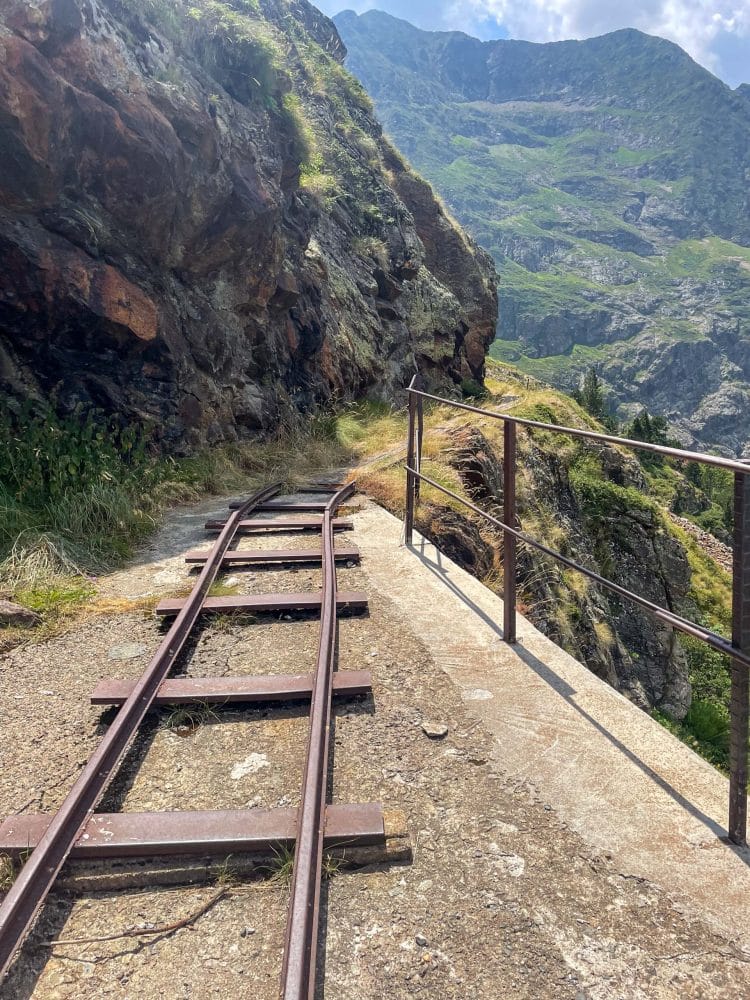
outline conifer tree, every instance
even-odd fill
[[[586,374],[584,378],[581,390],[581,404],[591,415],[600,420],[604,417],[605,413],[604,393],[601,382],[595,370],[592,366]]]

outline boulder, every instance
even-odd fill
[[[11,626],[31,626],[40,624],[42,620],[41,616],[32,610],[16,603],[4,599],[0,599],[0,627]]]

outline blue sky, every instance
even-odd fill
[[[482,38],[509,37],[541,42],[570,38],[586,38],[624,27],[632,27],[670,39],[683,47],[692,57],[734,87],[743,82],[750,83],[750,0],[596,0],[373,0],[313,0],[320,9],[331,16],[343,9],[353,9],[360,13],[371,8],[384,10],[426,29],[439,30],[458,29]]]

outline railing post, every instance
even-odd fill
[[[405,542],[407,546],[412,545],[414,516],[415,494],[415,476],[408,470],[415,468],[415,422],[417,406],[415,396],[408,391],[408,418],[407,459],[405,517]],[[413,388],[417,376],[412,379],[409,389]]]
[[[748,733],[750,709],[750,688],[748,668],[735,660],[731,660],[730,727],[730,777],[729,838],[732,843],[743,846],[746,842],[747,824]],[[734,488],[733,602],[732,645],[744,652],[750,651],[750,469],[749,475],[735,471]]]
[[[504,588],[504,614],[503,635],[505,642],[516,643],[516,553],[517,539],[505,530],[503,548]],[[504,524],[516,528],[516,426],[513,420],[506,419],[504,425],[503,485],[504,489]]]
[[[418,395],[417,400],[417,431],[416,452],[415,456],[416,464],[414,467],[417,472],[421,472],[421,467],[424,425],[424,401],[422,397]],[[420,489],[421,483],[419,479],[415,477],[414,489],[415,507],[418,502],[420,497]],[[421,390],[424,388],[424,382],[421,376],[417,375],[413,381],[414,388]]]

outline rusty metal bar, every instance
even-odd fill
[[[581,573],[601,586],[641,606],[659,620],[673,628],[703,641],[718,651],[733,658],[747,667],[750,667],[750,652],[738,649],[729,641],[712,631],[687,620],[610,581],[584,566],[556,552],[522,532],[508,525],[484,511],[476,505],[422,474],[421,479],[431,486],[458,501],[500,529],[513,535],[517,540],[529,545],[574,570]]]
[[[424,405],[422,397],[418,395],[417,400],[417,412],[416,416],[417,424],[417,439],[414,469],[421,472],[424,429]],[[414,498],[415,510],[419,503],[420,495],[420,488],[421,484],[419,478],[416,478],[414,482]],[[424,386],[424,379],[419,374],[414,377],[413,383],[415,388],[421,390]]]
[[[136,686],[50,823],[39,843],[28,859],[0,907],[0,978],[5,974],[17,950],[23,942],[59,871],[106,788],[161,685],[182,649],[197,619],[206,595],[220,568],[223,555],[230,546],[238,522],[249,512],[280,491],[279,483],[258,492],[245,502],[229,520],[216,542],[212,557],[201,572],[190,595]]]
[[[750,710],[750,686],[747,666],[735,655],[730,664],[730,791],[728,832],[730,841],[738,845],[746,844],[747,830],[748,733]],[[750,476],[735,472],[734,496],[733,593],[732,646],[746,654],[750,652]]]
[[[318,482],[315,482],[304,485],[298,487],[298,492],[304,494],[332,494],[336,493],[344,487],[347,483],[339,482],[332,483]]]
[[[226,551],[223,560],[224,565],[255,564],[292,564],[316,562],[320,562],[322,554],[320,549],[309,550],[299,549],[294,550],[270,549],[241,549]],[[337,561],[347,561],[360,562],[360,551],[355,546],[342,546],[337,548],[334,554]],[[196,564],[205,563],[210,554],[210,550],[190,550],[184,558],[187,563]]]
[[[322,564],[324,597],[310,718],[309,738],[302,785],[293,879],[286,931],[281,986],[282,1000],[312,1000],[315,986],[323,848],[323,830],[326,805],[325,800],[328,771],[332,679],[336,653],[337,627],[336,573],[332,525],[332,516],[337,508],[353,491],[355,485],[351,484],[332,496],[326,507],[322,534],[323,550]]]
[[[517,543],[516,537],[506,530],[504,534],[503,547],[504,593],[503,636],[505,641],[512,644],[516,642],[516,631],[517,575],[516,571]],[[517,522],[516,505],[516,429],[513,423],[507,421],[504,425],[504,453],[503,457],[504,491],[504,523],[515,527]]]
[[[154,706],[198,703],[224,705],[236,703],[267,703],[310,698],[312,694],[313,679],[311,674],[230,677],[184,678],[167,679],[160,686],[152,704]],[[350,697],[370,693],[372,686],[371,672],[366,671],[344,670],[335,672],[333,679],[333,696]],[[90,699],[93,705],[118,705],[125,702],[135,686],[135,681],[102,680],[97,685]]]
[[[293,808],[277,808],[269,810],[252,810],[95,814],[88,819],[70,851],[70,857],[79,859],[200,855],[226,855],[230,853],[263,851],[295,841],[298,811]],[[326,847],[345,842],[362,846],[383,843],[385,838],[384,819],[380,804],[362,804],[330,805],[325,808],[324,835]],[[0,824],[0,851],[15,857],[40,843],[50,825],[49,815],[27,815],[11,816]]]
[[[289,519],[276,518],[243,520],[238,526],[236,534],[241,535],[260,533],[299,531],[320,531],[322,527],[322,518],[297,519],[293,518]],[[353,530],[353,521],[346,519],[338,518],[333,521],[333,531],[348,531]],[[207,531],[220,531],[227,522],[223,520],[210,520],[204,525]]]
[[[669,457],[706,464],[741,473],[748,473],[748,464],[735,460],[639,441],[566,426],[551,424],[518,417],[507,413],[500,413],[440,397],[415,389],[410,386],[408,392],[437,402],[443,405],[478,414],[484,417],[512,422],[517,425],[549,431],[645,451]]]
[[[259,595],[241,595],[205,598],[199,613],[226,613],[235,612],[256,613],[278,611],[313,611],[320,608],[322,600],[321,593],[302,592]],[[339,609],[362,610],[368,607],[368,596],[361,592],[340,592],[337,597],[337,605]],[[186,604],[186,599],[165,599],[158,604],[155,610],[156,615],[168,617],[178,614]]]
[[[413,473],[409,470],[417,465],[415,458],[415,428],[417,404],[415,396],[410,392],[408,399],[408,422],[406,490],[405,505],[405,544],[408,546],[412,545],[415,508],[415,485],[417,481]],[[417,378],[416,374],[411,381],[410,390],[415,385]]]
[[[282,511],[283,512],[315,512],[319,513],[323,512],[326,506],[326,501],[322,500],[299,501],[287,500],[274,500],[259,505],[256,509],[260,512]],[[230,510],[237,510],[242,501],[233,501],[228,505]]]

